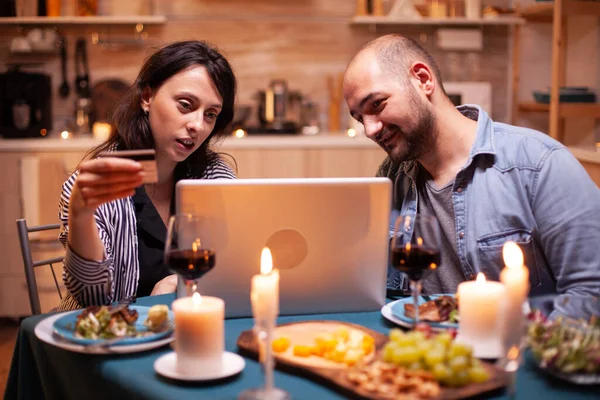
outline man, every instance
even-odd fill
[[[563,145],[540,132],[492,121],[485,111],[474,105],[454,107],[444,90],[439,69],[432,57],[415,41],[398,35],[387,35],[370,42],[353,57],[345,72],[343,91],[352,116],[364,125],[366,135],[380,145],[389,154],[376,175],[391,178],[394,184],[393,209],[401,215],[427,214],[436,216],[440,224],[442,261],[438,270],[423,281],[423,293],[454,293],[461,281],[474,279],[478,272],[483,272],[489,280],[498,280],[503,265],[502,246],[508,240],[516,241],[523,252],[530,275],[531,295],[554,293],[582,295],[600,295],[600,191],[580,164]],[[405,290],[408,286],[402,274],[390,268],[388,275],[388,288]]]

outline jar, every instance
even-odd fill
[[[97,15],[97,0],[77,0],[77,15],[80,16],[92,16]]]

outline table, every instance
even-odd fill
[[[246,367],[240,375],[215,383],[184,383],[167,380],[156,374],[153,369],[153,363],[157,358],[172,350],[167,347],[140,353],[124,355],[88,355],[69,352],[41,342],[34,334],[35,325],[48,315],[28,317],[22,323],[17,339],[5,395],[5,399],[144,399],[235,399],[239,393],[248,388],[261,385],[264,381],[260,365],[252,359],[246,359]],[[566,398],[570,400],[598,398],[598,386],[588,387],[570,385],[539,372],[529,359],[519,371],[517,381],[517,399],[553,399]],[[291,393],[294,399],[344,399],[335,390],[308,379],[276,370],[275,375],[276,385]],[[279,323],[309,320],[336,320],[356,323],[386,334],[394,325],[385,320],[379,312],[355,313],[279,317]],[[253,322],[251,318],[226,319],[226,351],[237,352],[236,341],[241,332],[252,328]],[[164,295],[137,299],[137,305],[170,304],[174,299],[174,295]],[[500,390],[487,398],[506,398],[506,394]]]

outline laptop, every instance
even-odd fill
[[[219,297],[225,300],[226,317],[251,317],[252,313],[250,299],[251,277],[259,272],[262,247],[270,247],[274,266],[280,272],[280,315],[372,311],[379,310],[385,303],[391,197],[391,181],[386,178],[295,178],[288,179],[187,180],[180,180],[176,186],[176,213],[181,214],[195,214],[208,220],[212,245],[216,255],[216,263],[213,269],[197,281],[199,294]],[[178,287],[178,296],[185,295],[185,288],[181,278]]]

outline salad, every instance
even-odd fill
[[[138,318],[138,314],[136,310],[129,309],[129,307],[123,308],[116,312],[111,312],[112,306],[92,306],[85,309],[82,313],[78,315],[75,330],[75,337],[90,339],[111,339],[117,337],[130,336],[134,336],[137,332],[135,325]]]
[[[148,318],[143,322],[148,331],[139,331],[136,327],[136,323],[138,319],[138,311],[127,306],[114,308],[111,306],[92,306],[87,308],[77,316],[74,336],[78,338],[82,338],[95,340],[100,339],[111,339],[119,337],[138,337],[153,333],[164,331],[170,327],[168,312],[168,307],[165,305],[155,305],[150,308],[148,312]]]
[[[549,320],[538,310],[534,310],[529,316],[530,324],[528,328],[528,343],[534,356],[542,368],[546,368],[567,374],[574,373],[589,373],[596,374],[600,373],[600,324],[597,318],[593,317],[589,320],[576,320],[563,317],[559,317],[554,320]]]

